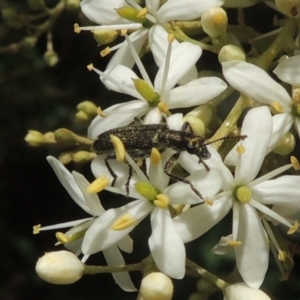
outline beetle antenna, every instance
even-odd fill
[[[214,143],[218,141],[230,139],[245,140],[243,139],[247,138],[247,135],[242,135],[238,136],[228,136],[214,140],[209,142],[205,142],[205,145],[208,145]]]

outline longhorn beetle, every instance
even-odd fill
[[[245,136],[225,137],[212,142],[206,142],[203,137],[194,135],[191,127],[188,122],[184,123],[181,130],[173,130],[169,128],[166,122],[162,123],[145,125],[146,124],[135,124],[113,129],[100,134],[94,142],[93,147],[98,154],[106,154],[105,164],[113,178],[112,187],[115,183],[117,176],[107,161],[111,159],[116,159],[116,155],[114,151],[113,145],[109,138],[111,134],[120,138],[124,145],[126,152],[134,159],[144,159],[150,156],[152,148],[157,148],[159,152],[162,152],[168,148],[171,148],[176,151],[169,159],[164,166],[164,172],[170,177],[176,180],[189,184],[194,193],[202,199],[203,199],[200,193],[189,180],[182,178],[171,173],[171,169],[179,157],[179,156],[182,151],[186,151],[190,154],[196,155],[199,159],[199,163],[203,164],[207,171],[209,171],[209,167],[204,163],[204,160],[209,159],[211,155],[206,146],[219,140],[236,138],[234,139],[243,139],[247,137]],[[129,183],[133,173],[131,165],[129,168],[129,175],[126,184],[126,188],[127,196],[129,193]]]

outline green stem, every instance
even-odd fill
[[[89,265],[85,265],[84,274],[92,275],[102,273],[108,273],[121,272],[140,271],[144,268],[143,267],[141,263],[137,263],[137,264],[126,265],[112,266],[99,266]]]

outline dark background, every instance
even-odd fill
[[[13,53],[0,54],[0,272],[0,299],[10,300],[49,299],[91,300],[96,299],[136,299],[136,293],[124,293],[114,282],[111,275],[86,276],[76,283],[68,286],[57,286],[46,283],[39,279],[34,270],[37,259],[46,251],[56,250],[54,231],[43,232],[38,235],[32,235],[32,226],[37,224],[48,225],[86,217],[86,214],[77,207],[57,179],[45,158],[49,154],[57,155],[56,149],[32,148],[27,146],[24,139],[28,129],[34,129],[43,132],[51,131],[61,127],[69,128],[80,134],[86,134],[86,127],[75,123],[74,118],[77,103],[89,99],[104,108],[124,99],[117,94],[105,90],[94,72],[87,72],[86,65],[92,62],[103,71],[108,60],[99,57],[99,49],[89,32],[73,33],[73,24],[78,21],[78,13],[64,12],[53,27],[54,47],[61,61],[54,67],[49,68],[43,59],[45,48],[45,36],[41,36],[35,49]],[[234,257],[223,258],[209,253],[211,247],[216,244],[221,236],[231,232],[231,216],[228,216],[223,222],[198,240],[187,245],[188,257],[211,271],[220,274],[229,274],[234,267]],[[299,258],[295,257],[296,266],[288,282],[278,282],[279,272],[272,257],[270,263],[270,269],[264,285],[265,290],[275,299],[300,300],[299,269]],[[124,255],[127,263],[136,263],[148,255],[147,237],[150,233],[149,221],[147,218],[132,234],[135,244],[134,255]],[[270,31],[264,24],[270,24],[275,13],[262,4],[245,10],[248,23],[254,22],[251,18],[255,13],[259,17],[255,19],[255,27],[263,32]],[[196,279],[175,280],[175,299],[188,299],[188,295],[196,291]],[[18,30],[4,31],[5,26],[2,19],[0,30],[1,46],[18,38],[20,34]],[[106,265],[101,253],[91,257],[87,263]],[[89,176],[89,165],[81,166],[69,164],[70,171],[75,169]],[[115,197],[105,192],[101,196],[104,206],[110,206]],[[154,75],[156,71],[150,54],[145,59],[145,64],[151,66],[149,73]],[[205,52],[201,60],[210,64],[216,57]],[[141,278],[141,274],[135,272],[132,277],[138,288]],[[221,293],[217,293],[210,299],[222,299]],[[235,21],[235,13],[232,9],[230,16]],[[0,1],[3,9],[4,3]]]

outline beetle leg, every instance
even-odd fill
[[[115,172],[113,170],[108,162],[109,158],[110,159],[116,158],[115,157],[114,153],[108,153],[104,161],[107,168],[113,178],[113,180],[111,184],[111,186],[114,186],[115,182],[116,182],[117,176]]]
[[[173,154],[166,163],[164,167],[164,172],[170,177],[176,180],[190,185],[191,188],[194,193],[203,200],[203,198],[199,191],[198,191],[190,181],[186,179],[175,175],[171,173],[170,172],[172,168],[176,162],[179,157],[180,153],[178,152],[174,154]]]

